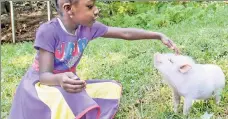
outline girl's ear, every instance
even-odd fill
[[[71,4],[69,3],[64,3],[63,6],[64,11],[65,11],[70,15],[72,15],[71,6]]]
[[[192,67],[192,66],[188,64],[183,64],[185,65],[180,66],[179,71],[182,73],[187,73]]]

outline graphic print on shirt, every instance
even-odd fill
[[[78,60],[82,54],[86,46],[87,46],[88,40],[87,38],[80,38],[78,41],[74,42],[65,42],[61,43],[60,47],[55,52],[55,65],[58,71],[59,70],[67,70],[75,65]]]

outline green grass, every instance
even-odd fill
[[[156,52],[173,52],[161,44],[161,42],[149,40],[139,41],[128,41],[113,39],[108,39],[100,38],[93,41],[91,41],[86,49],[77,69],[78,75],[83,79],[114,79],[120,81],[123,86],[123,96],[122,96],[119,110],[115,119],[175,119],[194,118],[198,118],[207,111],[214,114],[213,118],[228,118],[228,86],[227,84],[222,94],[221,104],[219,106],[214,103],[212,98],[210,99],[209,104],[206,104],[201,101],[194,103],[190,115],[187,117],[182,115],[181,112],[183,104],[183,99],[181,102],[180,113],[177,114],[173,113],[171,91],[168,86],[164,84],[159,73],[153,66],[153,54]],[[195,7],[188,7],[187,11],[183,11],[193,16],[184,16],[180,18],[177,23],[173,23],[173,19],[169,19],[171,13],[167,14],[154,13],[157,19],[151,20],[149,20],[146,27],[143,20],[141,25],[136,23],[140,21],[141,17],[150,18],[154,16],[149,13],[139,13],[135,15],[122,17],[125,21],[114,23],[113,25],[145,28],[149,30],[156,30],[164,33],[174,40],[177,45],[181,50],[183,54],[191,56],[199,63],[211,63],[219,65],[223,70],[226,76],[226,85],[228,82],[228,23],[227,5],[213,4],[205,9],[202,4]],[[12,92],[34,59],[35,53],[32,42],[23,42],[25,43],[9,44],[3,44],[1,47],[1,58],[2,68],[1,76],[2,90],[1,94],[2,118],[8,114],[11,105],[12,97]],[[167,11],[176,12],[175,8],[181,8],[181,5],[169,5],[169,7],[163,9],[161,12],[167,13]],[[112,19],[103,18],[104,22],[111,22]],[[135,21],[134,25],[129,25],[129,20]],[[113,16],[117,19],[121,19],[119,17]],[[170,23],[165,25],[162,23]]]

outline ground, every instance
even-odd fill
[[[35,33],[40,24],[44,23],[44,22],[48,21],[47,9],[46,4],[45,2],[17,2],[15,3],[14,4],[14,8],[15,24],[16,42],[34,40],[35,36]],[[1,21],[1,41],[4,42],[12,42],[12,33],[11,20],[10,13],[4,12],[3,8],[2,10]],[[54,17],[56,14],[54,7],[52,7],[53,15]]]

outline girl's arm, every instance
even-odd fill
[[[60,80],[62,79],[62,75],[61,73],[59,74],[55,74],[55,75],[52,73],[54,64],[54,54],[45,50],[44,50],[40,48],[39,51],[39,65],[40,81],[41,83],[47,85],[60,85]]]
[[[156,32],[147,31],[142,29],[132,28],[124,28],[112,27],[108,27],[108,31],[101,37],[112,38],[118,38],[128,40],[132,40],[149,39],[161,39],[164,35],[160,33]]]
[[[124,28],[112,27],[108,27],[108,31],[101,37],[112,38],[118,38],[128,40],[133,40],[150,39],[156,39],[161,40],[163,44],[164,44],[175,51],[177,55],[178,53],[179,55],[179,50],[173,42],[172,40],[171,40],[163,34],[158,32],[147,31],[142,29],[132,28]]]
[[[40,77],[39,79],[41,84],[48,85],[59,85],[65,90],[68,92],[75,93],[82,91],[83,87],[84,89],[86,84],[84,80],[76,80],[78,77],[74,74],[71,72],[67,72],[63,73],[55,74],[52,73],[54,68],[54,54],[45,50],[44,50],[40,48],[39,51],[39,69]]]

